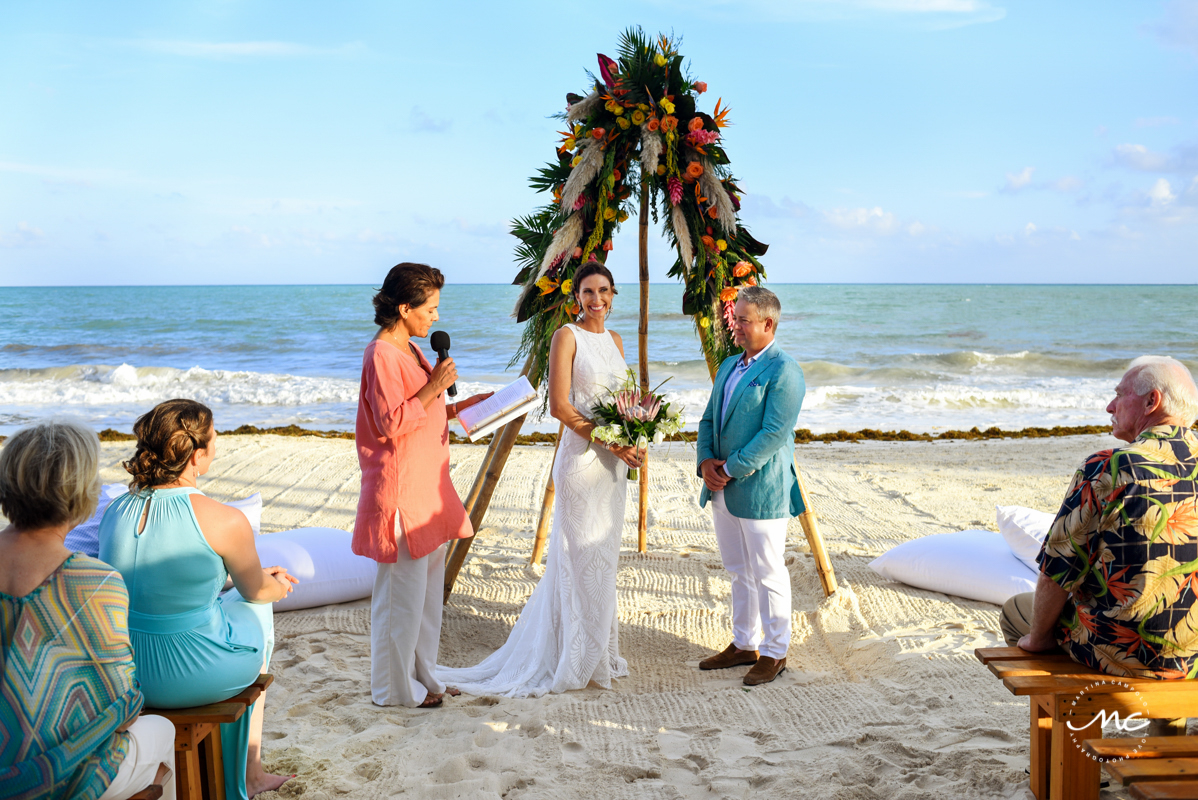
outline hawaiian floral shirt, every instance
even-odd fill
[[[1076,473],[1039,556],[1040,570],[1073,595],[1061,614],[1057,640],[1074,660],[1113,675],[1167,679],[1194,678],[1198,671],[1198,435],[1188,427],[1158,426],[1146,430],[1129,446],[1093,453]]]

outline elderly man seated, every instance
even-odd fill
[[[1187,368],[1173,358],[1145,356],[1131,362],[1106,410],[1112,415],[1112,435],[1131,444],[1090,455],[1075,475],[1038,558],[1041,569],[1036,592],[1014,596],[1002,609],[1001,624],[1006,643],[1031,651],[1050,650],[1060,645],[1075,661],[1113,675],[1165,679],[1194,677],[1198,670],[1198,626],[1191,611],[1198,606],[1198,439],[1192,427],[1198,414],[1198,390]]]

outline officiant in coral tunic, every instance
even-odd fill
[[[379,562],[371,608],[371,695],[376,705],[439,706],[447,689],[435,676],[442,615],[446,542],[474,534],[451,479],[449,470],[448,421],[459,411],[487,398],[490,393],[447,404],[443,393],[458,379],[454,359],[446,358],[432,366],[412,340],[425,337],[436,320],[443,279],[441,271],[423,264],[402,263],[392,268],[373,301],[378,332],[365,349],[356,424],[356,447],[362,472],[360,496],[352,543],[353,551]]]

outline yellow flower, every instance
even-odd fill
[[[552,292],[557,288],[557,283],[547,276],[543,276],[534,283],[541,291],[541,295],[543,296]]]
[[[619,117],[624,114],[625,110],[623,106],[617,103],[613,103],[612,113]]]
[[[573,150],[576,145],[576,141],[573,137],[569,137],[564,141],[563,145],[566,150]]]
[[[628,215],[625,211],[620,211],[617,215],[617,219],[620,223],[628,219]]]
[[[609,221],[615,218],[617,214],[616,210],[610,207],[609,207],[604,210],[604,219]]]
[[[716,241],[717,250],[724,251],[727,249],[727,243],[724,239],[720,239]]]
[[[561,284],[561,289],[562,293],[566,295],[570,295],[572,290],[572,279],[568,279]]]
[[[581,155],[576,155],[571,162],[571,167],[577,167],[579,163],[583,160]]]
[[[630,122],[628,118],[620,116],[622,117],[617,117],[616,121],[618,126],[623,130],[627,130],[630,126]]]
[[[664,175],[666,172],[666,166],[661,164],[660,163],[657,167],[656,171],[658,175]]]
[[[639,109],[633,111],[631,118],[633,124],[640,125],[644,124],[646,117],[643,111]]]
[[[667,63],[666,57],[662,54],[658,53],[654,59],[655,64],[659,67],[664,67]]]
[[[647,112],[650,110],[650,106],[646,104],[640,103],[636,107],[643,112]]]
[[[581,124],[575,124],[573,131],[575,137],[578,138],[581,134],[583,129]]]
[[[661,106],[667,114],[673,114],[675,110],[675,105],[668,100],[663,98],[660,102]]]
[[[702,328],[707,329],[710,325],[710,319],[707,317],[701,317],[699,320],[699,324]]]

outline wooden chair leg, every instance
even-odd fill
[[[176,751],[176,763],[175,767],[177,795],[178,800],[203,800],[201,771],[200,770],[199,755],[195,749]]]
[[[1065,722],[1054,720],[1051,729],[1051,754],[1049,784],[1049,800],[1099,800],[1100,790],[1100,767],[1098,762],[1088,757],[1080,748],[1080,741],[1074,741],[1078,734],[1068,729]]]
[[[223,765],[223,755],[220,726],[215,726],[211,733],[201,744],[203,760],[204,777],[207,789],[205,796],[211,800],[226,800]]]
[[[1037,800],[1049,800],[1049,783],[1052,735],[1052,719],[1046,708],[1042,705],[1040,697],[1032,696],[1030,706],[1030,789]]]

